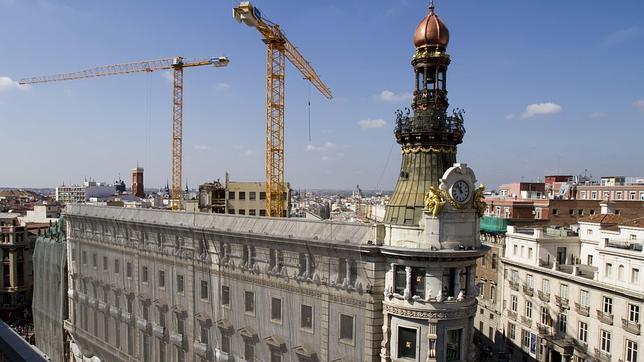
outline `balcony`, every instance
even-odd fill
[[[537,327],[539,335],[543,336],[547,336],[551,334],[549,326],[539,323],[537,323]]]
[[[509,318],[515,320],[516,322],[517,318],[517,313],[513,311],[509,310],[507,310],[507,314]]]
[[[154,336],[160,339],[163,339],[165,336],[165,327],[164,327],[160,325],[153,324],[152,328],[152,332]]]
[[[532,324],[532,320],[525,316],[521,316],[521,323],[525,326],[529,328],[531,328]]]
[[[525,282],[523,285],[523,291],[524,295],[526,295],[532,297],[534,294],[534,288],[530,286],[528,286]]]
[[[559,296],[555,295],[555,301],[556,305],[560,307],[562,309],[568,308],[569,306],[569,302],[567,298],[563,298]]]
[[[599,320],[603,323],[610,325],[613,325],[613,315],[604,313],[602,311],[598,310],[596,310],[597,316]]]
[[[579,303],[575,302],[575,306],[576,312],[580,315],[588,317],[590,313],[589,312],[589,307],[584,305],[580,305]]]
[[[136,322],[136,327],[140,330],[146,332],[147,332],[151,325],[150,322],[144,319],[138,319],[137,317]]]
[[[519,283],[515,281],[509,280],[509,284],[510,288],[516,291],[519,291]]]
[[[547,294],[542,291],[539,290],[538,293],[538,297],[541,301],[546,302],[546,303],[550,301],[550,295],[548,292]]]
[[[611,357],[610,353],[602,351],[598,348],[595,348],[594,351],[595,357],[597,361],[605,362],[609,362],[611,361]]]
[[[182,334],[178,334],[174,333],[171,332],[169,335],[170,342],[176,346],[183,348],[184,342],[184,337]]]
[[[624,318],[622,318],[622,328],[627,331],[633,334],[638,335],[640,334],[640,324],[628,320]]]

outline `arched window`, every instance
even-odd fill
[[[624,265],[620,265],[618,269],[618,278],[620,281],[624,281]]]

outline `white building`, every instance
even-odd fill
[[[629,221],[617,215],[602,214],[585,218],[580,222],[579,237],[563,231],[536,229],[522,230],[508,226],[505,254],[502,259],[503,277],[502,299],[505,312],[502,316],[503,335],[518,348],[540,361],[614,361],[636,362],[644,343],[640,330],[640,309],[644,303],[644,279],[640,276],[644,266],[644,253],[641,248],[644,237],[644,218]]]
[[[88,201],[91,197],[99,198],[108,197],[115,194],[116,190],[115,186],[101,182],[89,181],[85,181],[82,185],[62,186],[56,187],[56,200],[60,202],[69,203],[76,203]]]

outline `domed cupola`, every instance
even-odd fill
[[[414,34],[414,44],[417,49],[425,46],[435,46],[445,48],[447,48],[449,41],[449,32],[446,26],[436,14],[434,10],[433,2],[429,8],[429,13],[425,16],[419,24]]]

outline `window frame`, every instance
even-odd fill
[[[314,333],[315,320],[314,319],[314,308],[312,305],[304,304],[303,302],[300,306],[300,329],[309,333]],[[304,308],[310,308],[310,327],[303,326],[303,322]]]
[[[355,315],[351,315],[340,313],[339,312],[338,321],[338,339],[340,343],[352,346],[355,346],[355,336],[356,338],[355,329],[355,325],[356,323],[355,318],[356,320]],[[351,318],[351,323],[352,325],[351,330],[351,339],[343,338],[342,333],[342,323],[343,317]]]
[[[256,313],[255,292],[251,291],[244,291],[244,313],[247,315],[255,316],[257,314]],[[252,309],[253,310],[249,310],[248,305],[249,307],[249,301],[250,301]],[[252,296],[252,299],[249,299],[249,296]]]

